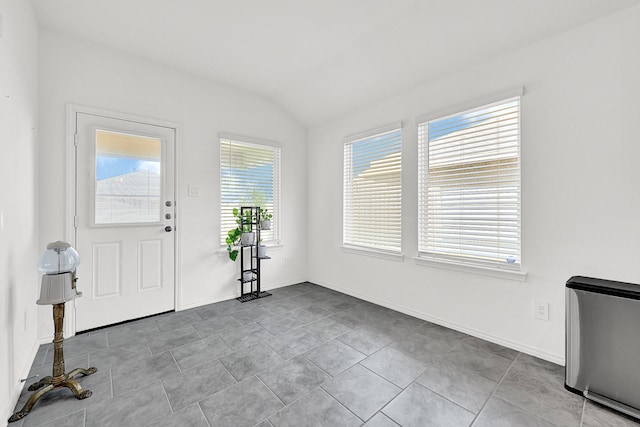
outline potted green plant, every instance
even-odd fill
[[[234,208],[232,212],[237,224],[236,227],[228,231],[225,241],[227,245],[227,251],[231,260],[235,261],[239,252],[238,247],[242,245],[248,245],[253,244],[255,237],[255,233],[251,231],[252,216],[250,211],[244,212],[244,218],[241,218],[240,210],[238,208]]]
[[[265,208],[266,209],[260,209],[259,213],[260,221],[260,229],[263,230],[270,230],[271,226],[272,214],[268,212],[269,211]]]

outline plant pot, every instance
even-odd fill
[[[241,245],[246,246],[251,245],[254,243],[255,239],[255,233],[253,232],[243,232],[241,236]]]
[[[270,230],[271,228],[271,220],[261,220],[260,222],[260,226],[261,230]]]
[[[266,257],[267,246],[265,245],[259,245],[258,248],[258,256],[259,258],[263,258]]]
[[[243,280],[245,281],[249,281],[253,279],[253,273],[251,271],[247,271],[243,273]]]

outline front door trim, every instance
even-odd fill
[[[179,167],[182,148],[182,127],[177,123],[164,120],[99,108],[75,104],[66,104],[66,133],[65,138],[66,144],[66,176],[65,215],[65,227],[64,236],[72,245],[76,246],[76,222],[75,217],[77,210],[76,196],[77,166],[76,146],[77,142],[77,117],[79,113],[99,116],[168,128],[174,130],[175,134],[174,173],[175,234],[174,243],[174,308],[177,312],[181,308],[180,257],[181,216],[179,212],[180,206],[179,193],[180,171]],[[64,337],[74,336],[76,332],[76,310],[75,301],[71,301],[66,304],[64,331]]]

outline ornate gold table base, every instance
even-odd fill
[[[45,377],[29,386],[28,391],[36,391],[30,397],[21,410],[18,411],[11,416],[8,421],[13,422],[22,419],[28,414],[39,399],[48,392],[60,388],[65,387],[69,389],[77,399],[84,399],[90,397],[93,393],[89,390],[84,390],[74,378],[78,375],[89,375],[94,373],[98,370],[94,366],[88,369],[80,368],[74,369],[67,374],[64,373],[63,338],[62,328],[64,315],[64,303],[53,305],[53,313],[55,332],[53,343],[54,349],[53,375]]]

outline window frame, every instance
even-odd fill
[[[253,147],[272,150],[274,154],[273,169],[273,209],[271,212],[273,216],[271,227],[273,231],[273,239],[267,241],[263,241],[262,244],[271,247],[282,245],[281,223],[282,183],[281,175],[282,163],[282,148],[281,143],[226,133],[218,133],[219,167],[219,171],[218,175],[220,182],[219,187],[220,191],[218,200],[220,217],[219,222],[220,231],[219,235],[221,239],[220,244],[220,248],[225,248],[226,244],[224,241],[228,229],[223,229],[223,200],[222,202],[224,180],[222,179],[223,161],[222,150],[224,141],[228,141],[235,144],[247,147]],[[237,206],[238,209],[242,206]]]
[[[522,157],[522,97],[525,90],[521,87],[502,92],[473,102],[417,117],[416,124],[418,147],[418,248],[417,256],[413,259],[420,265],[433,266],[468,272],[474,272],[491,276],[514,279],[522,281],[526,280],[526,274],[523,270],[522,253],[522,214],[521,210],[522,192],[522,175],[521,171]],[[428,124],[448,118],[470,113],[518,98],[517,158],[518,184],[517,210],[518,214],[517,224],[518,254],[519,262],[512,264],[505,262],[477,260],[470,257],[429,253],[426,243],[429,226],[427,218],[429,190],[429,139],[428,132],[423,135],[422,128],[428,129]]]
[[[404,135],[402,122],[396,122],[373,129],[348,136],[343,139],[343,213],[342,242],[341,249],[347,253],[354,253],[393,260],[400,261],[404,259],[402,252],[402,208],[403,198],[402,183],[403,179],[402,172],[402,162],[403,140]],[[355,143],[387,134],[391,134],[395,132],[399,132],[399,147],[400,159],[399,170],[400,174],[399,209],[399,232],[397,237],[399,241],[398,249],[389,249],[373,245],[366,245],[353,242],[348,239],[350,219],[348,215],[352,212],[348,205],[349,201],[349,195],[352,194],[352,185],[351,190],[347,188],[347,184],[352,184],[352,157],[347,165],[347,149]]]

